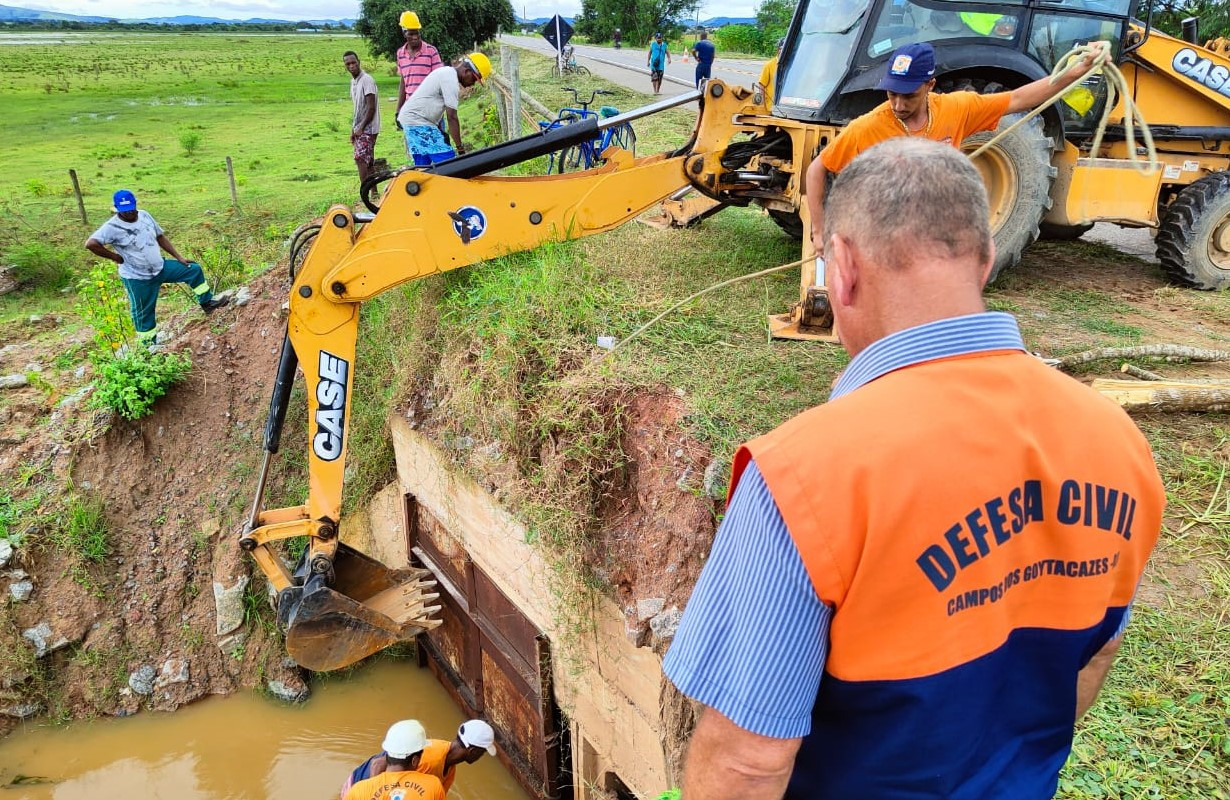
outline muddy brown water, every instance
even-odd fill
[[[0,800],[96,800],[114,798],[170,798],[177,800],[335,799],[346,774],[378,749],[388,725],[402,718],[420,719],[432,738],[451,739],[464,717],[430,673],[409,662],[383,661],[363,668],[347,677],[316,682],[311,699],[301,706],[289,706],[253,692],[205,700],[169,714],[142,713],[129,718],[85,721],[57,727],[46,723],[25,725],[0,742]],[[494,758],[485,756],[474,765],[461,765],[449,797],[464,800],[529,800],[510,773]]]

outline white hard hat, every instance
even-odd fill
[[[489,755],[495,756],[496,752],[494,745],[494,731],[488,723],[482,720],[473,719],[465,722],[459,727],[458,737],[462,744],[468,747],[480,747],[485,749]]]
[[[382,749],[392,758],[403,759],[420,752],[426,747],[427,740],[425,729],[417,720],[404,720],[395,723],[390,727],[382,744]]]

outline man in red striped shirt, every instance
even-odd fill
[[[399,113],[406,101],[431,72],[445,66],[436,47],[422,40],[422,27],[416,12],[406,11],[401,14],[399,23],[403,31],[405,43],[396,53],[397,70],[400,77],[397,109]]]

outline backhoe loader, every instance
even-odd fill
[[[1052,236],[1073,237],[1097,219],[1155,229],[1162,266],[1179,281],[1202,288],[1230,287],[1230,61],[1226,53],[1161,34],[1133,18],[1137,0],[1025,0],[996,3],[938,0],[802,0],[790,27],[773,109],[758,92],[712,80],[703,89],[606,119],[590,119],[494,146],[424,169],[373,175],[360,192],[370,214],[334,205],[319,225],[302,229],[291,246],[292,284],[288,319],[264,441],[265,456],[252,509],[240,539],[278,592],[278,615],[291,657],[315,671],[340,668],[437,625],[432,578],[426,571],[391,570],[338,542],[359,305],[400,284],[513,252],[611,230],[659,203],[681,223],[725,205],[759,204],[786,230],[803,240],[803,256],[811,256],[806,207],[801,198],[807,166],[846,123],[883,99],[873,88],[890,53],[901,44],[926,40],[936,45],[940,85],[946,90],[1001,91],[1038,79],[1076,43],[1107,39],[1153,129],[1162,169],[1140,172],[1128,164],[1120,101],[1099,152],[1089,152],[1096,121],[1108,99],[1102,78],[1093,78],[976,160],[988,187],[999,270],[1016,263],[1044,224]],[[638,158],[611,147],[602,166],[588,171],[540,177],[498,177],[496,171],[594,138],[602,130],[699,99],[702,108],[689,141],[675,151]],[[261,504],[297,367],[305,373],[309,418],[309,494],[305,505],[264,511]],[[823,280],[805,265],[797,306],[769,323],[783,337],[834,339]],[[278,539],[309,536],[309,546],[292,569],[269,546]],[[368,195],[378,183],[386,184],[378,206]],[[982,133],[961,145],[971,151],[989,136]],[[705,203],[679,199],[688,189],[700,193]]]

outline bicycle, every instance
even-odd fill
[[[568,171],[589,169],[603,162],[602,155],[610,146],[618,147],[635,155],[636,135],[631,123],[625,122],[598,132],[594,138],[565,148],[548,156],[548,174],[561,174]],[[605,90],[594,90],[587,101],[580,101],[578,90],[572,87],[562,87],[572,94],[575,107],[562,107],[556,119],[549,122],[539,122],[540,130],[544,132],[589,118],[605,119],[616,116],[621,112],[613,106],[603,106],[596,112],[589,109],[599,95],[611,95],[615,93]]]
[[[559,78],[568,75],[572,75],[589,76],[591,71],[587,68],[578,64],[574,54],[574,48],[571,46],[566,46],[557,58],[556,62],[552,67],[551,73],[553,78]]]

